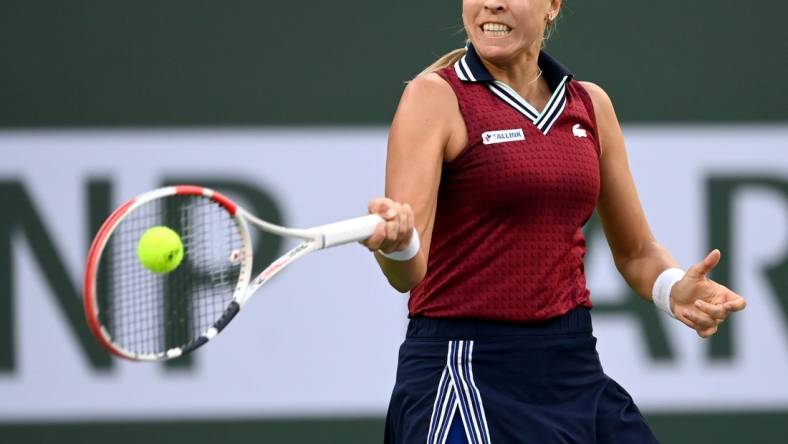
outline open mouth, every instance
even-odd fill
[[[512,30],[509,26],[501,23],[491,23],[487,22],[489,23],[485,23],[480,27],[485,35],[493,37],[500,37],[505,36],[510,34]]]

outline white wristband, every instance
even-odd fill
[[[407,261],[411,259],[417,255],[420,249],[420,242],[418,233],[414,227],[409,243],[404,250],[388,253],[378,250],[381,255],[389,259],[397,261]]]
[[[678,268],[670,268],[663,271],[658,277],[653,285],[652,294],[653,303],[660,309],[671,316],[675,318],[675,316],[670,307],[670,295],[673,286],[684,277],[686,273],[682,270]]]

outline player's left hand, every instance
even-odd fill
[[[676,318],[695,330],[699,336],[706,338],[716,333],[720,324],[725,320],[730,313],[743,310],[747,303],[743,297],[707,277],[711,270],[718,265],[721,257],[721,251],[714,249],[705,259],[689,268],[685,276],[673,286],[670,297],[671,308]]]

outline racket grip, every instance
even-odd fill
[[[338,222],[311,229],[323,235],[324,239],[324,243],[323,248],[328,248],[348,243],[361,241],[370,237],[379,223],[384,221],[381,217],[375,214],[365,216]],[[395,260],[407,260],[413,257],[419,250],[420,244],[417,232],[415,228],[408,246],[401,252],[390,253],[387,257],[394,255],[399,257],[398,253],[402,253],[411,257]]]
[[[384,220],[379,216],[375,214],[346,220],[325,225],[313,228],[309,231],[314,231],[324,236],[324,243],[323,248],[328,248],[341,245],[348,243],[361,241],[370,237],[373,233],[377,225]]]

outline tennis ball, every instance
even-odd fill
[[[138,243],[137,250],[137,254],[140,261],[146,268],[155,273],[167,273],[172,271],[178,267],[183,258],[183,244],[178,234],[171,229],[165,226],[156,226],[147,230],[141,237]]]

